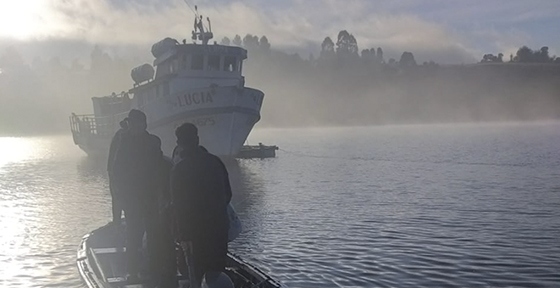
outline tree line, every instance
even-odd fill
[[[515,55],[511,54],[510,55],[509,63],[549,63],[560,64],[560,57],[552,56],[549,55],[549,47],[545,46],[542,47],[538,50],[533,50],[526,46],[521,46],[517,51]],[[485,54],[482,59],[480,63],[486,63],[491,62],[502,63],[504,62],[503,58],[504,54],[500,52],[497,56],[490,54]]]
[[[298,58],[303,61],[307,61],[322,67],[329,67],[336,68],[344,66],[362,64],[367,66],[382,65],[386,65],[405,67],[417,66],[417,63],[412,52],[404,51],[399,60],[392,58],[385,61],[382,47],[375,47],[359,50],[358,43],[354,35],[345,30],[341,30],[336,37],[336,44],[330,36],[325,37],[320,46],[319,58],[315,58],[314,54],[310,53],[308,59],[303,59],[298,53],[291,55]],[[235,35],[231,40],[229,37],[223,37],[219,44],[222,45],[232,45],[242,47],[252,53],[270,55],[271,51],[271,45],[266,35],[260,37],[250,34],[246,34],[243,38],[239,35]],[[436,65],[435,61],[431,60],[422,64],[424,65]],[[276,51],[278,54],[283,52]]]
[[[560,86],[557,72],[533,71],[523,65],[439,65],[433,61],[418,63],[412,51],[403,51],[398,59],[387,58],[382,47],[359,48],[358,39],[346,30],[342,30],[334,37],[326,36],[317,48],[318,56],[311,53],[305,58],[295,53],[287,53],[274,48],[268,37],[250,34],[222,38],[220,44],[244,47],[249,55],[243,67],[247,86],[262,90],[266,95],[263,107],[261,125],[276,126],[376,124],[383,123],[446,121],[460,121],[472,119],[531,119],[541,117],[560,118]],[[28,64],[14,47],[0,51],[0,133],[11,131],[38,131],[67,130],[67,117],[70,112],[83,113],[92,111],[91,98],[118,93],[132,87],[131,69],[139,65],[154,60],[143,56],[113,57],[98,45],[91,49],[89,59],[75,59],[66,64],[57,57],[48,59],[36,58]],[[525,46],[510,56],[510,62],[529,63],[558,63],[559,58],[549,55],[547,46],[535,51]],[[481,62],[504,62],[502,53],[496,55],[486,54]],[[511,69],[507,75],[494,69]]]

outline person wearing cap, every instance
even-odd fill
[[[156,259],[155,254],[156,249],[154,238],[157,237],[156,228],[158,209],[158,190],[161,182],[159,178],[162,155],[160,138],[147,132],[147,122],[146,115],[140,110],[132,109],[128,115],[128,130],[121,134],[119,146],[115,154],[112,171],[112,176],[116,189],[122,197],[126,223],[126,266],[129,282],[134,282],[138,277],[141,259],[140,250],[144,231],[146,231],[148,253],[149,259]],[[156,263],[150,260],[150,267],[153,271],[157,270]]]
[[[120,225],[121,220],[121,216],[123,211],[121,198],[114,184],[114,180],[112,176],[113,165],[115,157],[116,151],[118,148],[122,134],[126,132],[128,128],[128,123],[126,118],[119,123],[120,127],[115,134],[112,139],[110,145],[109,154],[107,164],[107,168],[109,180],[109,187],[112,200],[112,223],[115,224]]]
[[[225,270],[228,236],[228,225],[227,206],[232,196],[228,174],[224,164],[218,157],[200,148],[199,143],[198,130],[196,126],[190,123],[185,123],[177,128],[175,132],[178,146],[180,146],[180,161],[175,164],[171,172],[171,189],[172,205],[175,217],[177,233],[176,237],[182,243],[190,243],[189,261],[192,265],[191,281],[195,288],[199,286],[204,274],[211,271],[220,272]]]

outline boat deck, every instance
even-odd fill
[[[77,255],[77,265],[81,276],[87,288],[151,288],[156,287],[149,275],[145,275],[135,282],[127,282],[125,268],[126,266],[124,240],[124,226],[118,227],[108,224],[84,236],[78,248]],[[228,261],[225,273],[230,277],[234,284],[235,288],[279,288],[283,287],[280,283],[271,278],[257,268],[231,253],[228,253]],[[188,274],[177,271],[177,278],[181,287],[189,287]],[[141,270],[147,271],[147,261],[143,260],[140,264]]]

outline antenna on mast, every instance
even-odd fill
[[[202,45],[207,45],[209,40],[213,39],[213,34],[211,28],[211,23],[209,17],[207,17],[209,28],[205,29],[203,21],[203,16],[198,14],[198,8],[195,4],[194,9],[188,4],[187,0],[184,0],[185,2],[193,11],[195,15],[193,31],[192,32],[192,38],[195,42],[195,44],[197,40],[202,41]]]

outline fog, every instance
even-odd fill
[[[480,121],[527,121],[559,118],[559,60],[554,56],[560,44],[553,36],[560,7],[555,1],[541,1],[535,4],[520,0],[452,2],[446,1],[375,1],[363,0],[341,1],[308,1],[290,0],[273,2],[261,0],[239,1],[144,0],[140,1],[79,0],[75,1],[0,1],[0,134],[14,134],[67,132],[69,113],[92,113],[91,97],[126,91],[132,87],[130,70],[139,65],[152,62],[151,45],[165,37],[190,38],[194,4],[198,4],[202,15],[211,17],[216,41],[220,43],[225,35],[232,42],[236,34],[240,34],[238,45],[248,49],[249,58],[243,67],[247,86],[262,90],[266,94],[258,127],[374,125],[411,123],[446,123]],[[535,50],[518,49],[526,44]]]
[[[279,127],[370,125],[423,123],[446,123],[480,121],[527,121],[560,119],[560,63],[554,56],[542,55],[542,49],[531,50],[530,58],[522,51],[510,56],[480,56],[484,63],[471,62],[461,65],[438,64],[437,56],[421,50],[417,55],[412,47],[406,52],[390,48],[382,53],[383,47],[361,47],[358,39],[344,29],[337,35],[331,35],[321,43],[316,38],[308,50],[300,50],[299,54],[274,46],[274,38],[245,35],[239,45],[247,49],[249,57],[244,66],[246,86],[262,90],[266,94],[258,127]],[[132,87],[130,69],[144,63],[150,63],[154,60],[149,53],[150,45],[94,45],[78,41],[49,41],[39,42],[11,43],[0,45],[0,134],[9,135],[19,134],[64,132],[68,130],[68,117],[71,112],[83,114],[92,112],[91,97],[126,91]]]
[[[263,125],[285,125],[289,126],[312,125],[372,125],[418,123],[441,123],[495,121],[530,121],[560,118],[560,65],[549,63],[531,63],[516,61],[509,63],[488,62],[459,65],[440,65],[434,62],[406,63],[406,59],[372,59],[367,56],[349,53],[345,56],[335,52],[331,56],[319,55],[315,61],[303,60],[297,55],[287,55],[275,52],[248,63],[246,72],[249,85],[260,87],[267,93],[263,114]],[[254,51],[253,56],[260,53]]]

